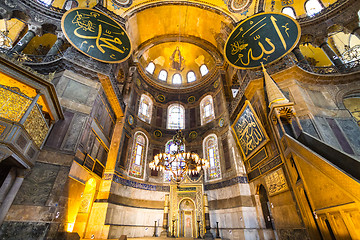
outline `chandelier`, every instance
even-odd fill
[[[186,152],[183,150],[185,145],[185,140],[182,134],[181,130],[178,130],[172,139],[177,149],[169,153],[162,153],[155,155],[153,161],[149,162],[149,167],[153,170],[162,171],[167,172],[171,178],[178,182],[180,182],[183,178],[185,174],[195,174],[200,173],[201,169],[205,169],[209,167],[209,161],[206,159],[200,158],[198,154],[194,153]]]

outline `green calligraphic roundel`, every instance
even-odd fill
[[[225,45],[225,56],[227,60],[233,67],[243,69],[250,69],[260,67],[262,62],[265,65],[273,62],[281,58],[291,51],[295,47],[299,40],[301,34],[300,27],[296,20],[284,14],[276,13],[262,13],[251,16],[239,24],[231,33]]]
[[[68,11],[63,15],[61,25],[62,23],[62,30],[67,39],[73,46],[84,54],[102,62],[111,63],[117,63],[125,61],[130,56],[131,50],[131,42],[125,30],[114,20],[103,13],[94,9],[82,8],[75,8]]]

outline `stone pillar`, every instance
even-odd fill
[[[169,204],[169,194],[165,194],[164,212],[163,221],[163,229],[160,236],[163,237],[167,237],[168,235],[168,220]]]
[[[360,27],[357,27],[357,28],[353,30],[352,34],[356,36],[356,37],[360,39]]]
[[[18,169],[17,174],[17,176],[13,184],[5,198],[0,208],[0,224],[1,226],[3,222],[8,211],[11,206],[18,191],[21,186],[25,176],[25,171],[23,170]]]
[[[84,238],[88,239],[92,238],[92,234],[95,239],[108,239],[110,229],[110,225],[105,225],[107,216],[107,213],[111,211],[112,204],[109,204],[108,200],[110,195],[111,186],[113,182],[113,177],[115,173],[115,168],[124,124],[125,117],[118,118],[114,128],[110,147],[103,177],[101,181],[97,198],[93,204],[90,213],[87,226],[85,230]]]
[[[0,189],[0,205],[1,205],[5,198],[13,183],[16,177],[16,168],[14,167],[12,168],[11,168],[4,181]]]
[[[296,46],[292,51],[294,54],[298,62],[305,64],[309,65],[308,64],[308,63],[304,56],[300,50],[298,46]]]
[[[325,42],[321,44],[320,47],[325,53],[332,63],[337,67],[341,67],[343,64],[343,62],[341,60],[331,48],[328,44],[329,43]]]
[[[30,25],[28,26],[28,30],[27,32],[23,37],[11,50],[12,53],[17,52],[17,53],[21,53],[29,43],[37,34],[39,31],[41,29],[36,26],[32,26]]]
[[[204,206],[205,222],[205,226],[206,232],[204,236],[204,239],[212,239],[214,238],[211,232],[210,231],[211,227],[210,226],[210,220],[209,213],[208,202],[208,198],[207,194],[204,194],[203,198],[204,202]]]
[[[53,46],[51,48],[46,55],[46,58],[57,54],[59,50],[62,46],[64,43],[65,42],[63,33],[59,32],[57,35],[57,39]]]
[[[31,112],[33,108],[37,102],[41,94],[38,92],[37,94],[22,117],[19,122],[19,124],[24,124],[24,123]]]

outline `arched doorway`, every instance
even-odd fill
[[[180,214],[180,237],[195,237],[194,232],[196,231],[195,222],[195,206],[192,200],[188,199],[185,199],[180,202],[179,210]]]
[[[266,228],[270,229],[274,229],[272,222],[270,207],[270,205],[265,187],[262,185],[260,185],[259,190],[259,195],[262,211],[263,214],[266,227]]]

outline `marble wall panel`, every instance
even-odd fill
[[[87,118],[88,117],[82,114],[78,113],[76,113],[72,121],[71,125],[68,131],[65,139],[63,145],[63,149],[69,151],[75,151],[75,149],[77,145],[84,125]]]
[[[220,223],[219,224],[219,228],[231,229],[242,228],[259,228],[259,223],[258,225],[256,211],[255,207],[238,207],[236,208],[212,210],[209,211],[210,217],[211,228],[216,228],[216,222]]]
[[[336,121],[341,128],[344,133],[349,141],[350,144],[352,148],[356,155],[360,155],[360,137],[359,139],[360,133],[360,129],[359,127],[353,119],[336,119]]]
[[[49,227],[49,223],[29,222],[5,222],[1,225],[0,230],[0,239],[13,240],[25,239],[28,240],[35,240],[44,239],[47,233]]]
[[[129,228],[142,226],[145,227],[150,227],[154,226],[154,221],[160,222],[162,225],[163,217],[163,209],[149,209],[130,207],[117,205],[113,204],[109,204],[108,212],[106,218],[106,224],[117,226],[128,226]]]
[[[315,118],[317,126],[322,136],[322,140],[332,146],[336,148],[341,150],[341,147],[335,136],[333,132],[329,126],[327,122],[324,118],[315,116]]]
[[[112,193],[123,197],[135,199],[145,200],[160,201],[164,201],[165,195],[168,192],[155,191],[151,191],[140,189],[134,188],[129,186],[125,186],[121,184],[115,183],[113,183],[111,189]]]
[[[49,164],[41,163],[37,162],[31,172],[29,176],[25,178],[23,183],[19,190],[18,194],[16,196],[13,204],[18,205],[45,205],[45,204],[54,185],[55,181],[60,169],[60,166]]]

